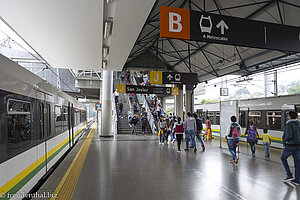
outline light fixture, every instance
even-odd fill
[[[113,2],[113,0],[106,0],[107,4],[109,4]]]
[[[252,79],[254,78],[252,78],[246,77],[248,78],[241,79],[235,82],[238,83],[254,80]]]
[[[104,38],[108,38],[111,33],[112,24],[112,20],[107,20],[106,22],[105,20],[104,33]]]
[[[102,63],[102,69],[106,69],[107,65],[107,61],[105,60],[103,60]]]
[[[106,58],[109,52],[109,47],[108,46],[104,46],[103,49],[103,58]]]

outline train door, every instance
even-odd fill
[[[38,166],[42,164],[43,164],[42,174],[41,174],[35,178],[40,179],[43,174],[47,172],[47,150],[46,137],[47,131],[45,127],[47,127],[47,122],[45,118],[45,109],[46,103],[45,105],[46,94],[38,90],[36,90],[36,97],[35,110],[36,116],[34,117],[36,120],[36,129],[35,127],[36,135],[36,140],[37,144],[36,149],[36,160],[40,160],[39,159],[44,157],[45,158],[41,162],[37,163]],[[42,163],[45,162],[44,164]]]
[[[70,118],[71,130],[73,141],[73,146],[74,144],[74,136],[75,138],[74,131],[74,108],[72,103],[71,105],[71,111],[70,115],[71,113]]]
[[[298,117],[299,120],[300,118],[300,105],[295,105],[295,112],[297,113]]]

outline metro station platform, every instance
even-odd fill
[[[118,135],[113,138],[99,138],[95,124],[92,129],[82,137],[78,143],[40,189],[37,193],[48,192],[57,194],[56,199],[71,199],[75,200],[90,199],[121,200],[149,199],[168,200],[225,199],[300,199],[300,188],[290,183],[282,183],[285,174],[280,159],[281,149],[271,149],[271,159],[265,159],[262,147],[257,147],[256,157],[252,157],[250,149],[246,144],[240,144],[240,159],[238,165],[229,163],[231,157],[224,142],[222,142],[223,148],[219,148],[219,138],[205,142],[206,148],[205,152],[199,150],[195,154],[193,151],[177,153],[177,144],[159,145],[157,136],[149,135]],[[293,160],[289,160],[291,165]],[[197,142],[198,147],[201,143]]]

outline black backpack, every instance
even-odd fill
[[[197,130],[202,130],[203,128],[203,126],[200,119],[197,118],[196,120]]]

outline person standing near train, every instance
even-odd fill
[[[236,148],[238,147],[239,143],[239,137],[241,134],[241,129],[240,125],[236,122],[237,120],[236,116],[231,116],[231,124],[228,126],[226,134],[225,139],[227,139],[228,147],[228,149],[230,153],[232,156],[232,160],[229,161],[232,163],[238,164],[238,159],[239,159],[236,152]]]
[[[247,135],[247,141],[249,144],[251,149],[252,155],[253,156],[255,156],[255,145],[257,142],[258,137],[258,133],[256,127],[255,127],[253,122],[251,120],[250,122],[249,125],[250,123],[249,129],[248,127],[246,131],[245,131]]]
[[[290,111],[288,115],[288,119],[282,138],[284,149],[281,156],[281,160],[286,172],[287,176],[287,178],[283,180],[285,181],[283,182],[292,181],[297,187],[300,183],[300,123],[297,118],[297,113],[293,111]],[[293,156],[295,167],[295,179],[294,179],[289,167],[287,160],[289,156],[293,155],[291,156]]]
[[[207,116],[206,125],[206,130],[204,135],[206,135],[207,139],[212,139],[212,135],[211,124],[209,116]]]

